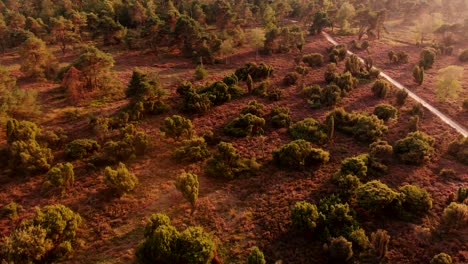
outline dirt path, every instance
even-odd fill
[[[447,116],[431,105],[423,99],[411,91],[403,85],[383,72],[379,75],[384,78],[398,88],[406,91],[411,98],[420,103],[431,112],[438,117],[444,122],[453,128],[459,133],[465,137],[468,137],[468,130]],[[323,35],[327,40],[334,45],[339,45],[327,32],[322,32]],[[363,62],[365,61],[359,57],[360,61]],[[348,50],[348,54],[354,54]]]

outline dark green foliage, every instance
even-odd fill
[[[291,123],[291,120],[289,112],[289,108],[283,107],[275,106],[272,110],[270,114],[271,118],[270,122],[274,127],[279,128],[285,127],[289,127]]]
[[[259,85],[252,90],[252,94],[258,96],[264,97],[268,97],[268,89],[269,89],[271,85],[269,81],[267,80],[262,82]]]
[[[378,118],[382,120],[387,121],[390,119],[393,119],[398,117],[398,109],[389,104],[380,104],[376,106],[373,112],[373,114],[377,116]]]
[[[310,67],[320,67],[322,66],[324,61],[323,56],[322,54],[316,53],[310,53],[312,54],[307,54],[303,56],[302,61]]]
[[[401,205],[403,210],[408,214],[419,216],[426,214],[432,207],[432,200],[430,196],[427,191],[417,186],[413,185],[406,185],[399,188],[401,196]]]
[[[358,205],[362,208],[372,213],[377,213],[384,212],[389,209],[393,209],[392,208],[396,202],[397,204],[401,195],[391,189],[386,185],[377,180],[373,180],[362,185],[356,189],[357,201]]]
[[[263,128],[265,124],[265,119],[249,113],[245,114],[242,114],[227,124],[224,128],[225,133],[232,136],[239,137],[251,136],[263,134]]]
[[[391,86],[387,81],[381,80],[377,80],[372,87],[372,91],[374,95],[380,98],[386,98],[389,93],[391,90]]]
[[[205,168],[205,173],[210,176],[215,177],[220,177],[230,179],[238,178],[241,174],[253,171],[257,169],[259,165],[255,161],[254,159],[245,159],[240,156],[235,149],[232,144],[224,142],[220,142],[217,147],[218,147],[218,151],[212,158],[207,161]]]
[[[343,108],[336,108],[328,114],[326,119],[326,123],[329,124],[332,117],[334,121],[334,125],[336,129],[348,134],[353,134],[354,132],[354,127],[357,123],[359,116],[359,114],[346,112]]]
[[[256,116],[261,117],[265,115],[264,108],[265,107],[263,104],[259,103],[255,100],[251,101],[249,101],[246,107],[245,107],[241,110],[241,114],[243,115],[247,114],[251,114]]]
[[[95,140],[89,139],[77,139],[65,145],[64,155],[69,159],[81,159],[86,158],[92,155],[100,150],[100,146]]]
[[[221,138],[212,131],[210,130],[206,132],[205,132],[202,137],[203,137],[206,143],[211,146],[219,144],[221,140]]]
[[[307,66],[302,66],[298,65],[300,66],[296,66],[294,70],[294,71],[303,76],[307,75],[309,72],[309,68],[308,70]]]
[[[172,155],[176,160],[186,162],[195,162],[203,160],[209,157],[209,152],[204,138],[198,137],[199,138],[194,138],[183,142],[183,146],[180,147],[175,150]]]
[[[460,186],[457,191],[456,200],[459,203],[463,203],[468,197],[468,188],[463,187],[465,186]]]
[[[20,174],[33,174],[48,171],[50,168],[54,157],[53,157],[51,149],[42,147],[34,140],[27,141],[14,141],[9,147],[9,151],[8,166],[13,174],[17,173]]]
[[[327,66],[324,74],[324,78],[327,83],[329,83],[334,82],[337,77],[338,73],[337,72],[337,65],[334,63],[329,63]]]
[[[307,99],[307,101],[312,108],[316,109],[321,107],[322,105],[322,95],[323,89],[318,85],[311,85],[313,86],[304,87],[302,91],[302,95]],[[341,96],[341,90],[338,88],[339,95]],[[332,96],[331,96],[331,98],[336,98]],[[328,94],[327,98],[330,97]]]
[[[336,75],[335,79],[334,80],[335,84],[341,89],[343,95],[347,94],[349,92],[355,88],[356,88],[358,84],[358,80],[352,76],[353,75],[349,72],[344,72],[346,73]]]
[[[363,69],[363,66],[365,65],[362,64],[357,56],[358,55],[353,54],[352,55],[346,58],[345,65],[345,72],[348,71],[354,76],[359,76]]]
[[[354,212],[352,211],[347,203],[342,203],[339,197],[338,198],[335,194],[320,200],[318,208],[322,217],[322,222],[324,226],[325,236],[330,236],[335,237],[341,235],[348,237],[352,231],[359,227],[358,223],[353,219]]]
[[[465,228],[466,230],[466,224],[468,221],[468,206],[467,204],[452,202],[451,204],[444,209],[442,216],[442,222],[445,227],[450,228],[458,229]]]
[[[408,96],[408,92],[404,90],[398,89],[398,91],[396,93],[396,100],[397,98],[396,102],[398,106],[402,106],[405,103]]]
[[[378,140],[369,145],[369,154],[370,158],[374,160],[379,162],[383,162],[387,161],[392,157],[393,151],[393,146],[389,145],[387,141]]]
[[[424,106],[420,103],[414,104],[410,111],[410,114],[413,116],[424,117],[425,110]]]
[[[147,264],[152,263],[182,263],[205,264],[211,263],[216,249],[216,246],[211,235],[207,233],[200,227],[189,227],[182,232],[177,231],[177,229],[171,225],[168,217],[162,214],[153,214],[149,222],[145,228],[145,241],[136,248],[136,256],[139,262]]]
[[[203,87],[197,91],[200,94],[206,94],[211,102],[215,105],[220,105],[231,100],[232,96],[229,90],[230,88],[228,85],[221,81],[216,81],[216,82],[206,85],[208,86]]]
[[[424,80],[424,68],[419,66],[420,65],[416,65],[413,69],[413,76],[414,80],[418,85],[422,85],[422,84]]]
[[[468,139],[467,137],[459,136],[459,137],[450,143],[448,147],[448,153],[453,156],[460,162],[464,164],[468,165]]]
[[[296,123],[289,127],[289,131],[294,139],[304,139],[315,143],[322,144],[327,140],[327,127],[321,124],[316,120],[312,118],[307,118],[303,120]]]
[[[464,49],[460,54],[459,57],[458,57],[461,62],[467,62],[468,60],[468,49]]]
[[[275,87],[276,88],[271,89],[268,93],[268,96],[269,100],[274,101],[279,101],[281,99],[282,95],[282,90],[279,89]]]
[[[319,11],[315,13],[314,16],[313,22],[309,29],[310,34],[313,35],[320,34],[323,29],[323,28],[331,26],[332,24],[331,20],[329,18],[327,13],[323,11]]]
[[[45,181],[43,187],[47,188],[50,186],[58,187],[66,189],[67,188],[72,186],[74,182],[74,174],[73,165],[70,163],[58,163],[48,171],[46,176],[47,180]]]
[[[5,238],[4,242],[0,247],[0,253],[7,262],[14,263],[54,263],[65,258],[67,254],[73,251],[73,243],[75,239],[77,229],[81,222],[81,217],[63,205],[49,205],[36,210],[34,218],[25,222],[20,226],[13,230],[11,234]]]
[[[356,140],[363,142],[373,142],[380,138],[383,134],[388,129],[384,122],[374,115],[359,114],[357,121],[353,129],[353,135]]]
[[[205,113],[210,110],[210,109],[213,104],[210,100],[209,95],[210,94],[203,93],[205,94],[200,94],[194,89],[190,89],[185,92],[184,97],[182,109],[184,112],[191,113],[196,113],[201,114]]]
[[[119,164],[116,170],[114,170],[110,167],[105,168],[104,180],[107,187],[117,196],[121,196],[133,190],[138,182],[137,178],[134,174],[130,173],[126,167],[124,163],[119,163]]]
[[[208,73],[205,68],[201,65],[198,65],[195,70],[195,71],[194,75],[196,80],[201,80],[205,79],[208,75]]]
[[[278,149],[272,152],[274,162],[281,166],[294,168],[298,169],[306,166],[310,166],[316,164],[320,164],[328,162],[330,158],[330,154],[326,151],[317,148],[313,148],[310,143],[302,139],[299,139],[284,145]]]
[[[420,57],[419,66],[423,68],[425,70],[432,68],[434,62],[435,62],[436,57],[436,53],[433,49],[429,48],[426,48],[421,52]]]
[[[292,227],[301,232],[312,233],[316,229],[318,220],[320,216],[316,205],[309,203],[305,201],[301,201],[296,203],[292,209],[291,214]]]
[[[408,133],[406,138],[396,141],[394,148],[394,152],[401,161],[405,163],[419,165],[425,162],[429,161],[434,152],[434,146],[435,140],[431,137],[424,133],[419,131]]]
[[[178,115],[173,115],[172,117],[168,117],[165,119],[163,124],[160,129],[163,133],[164,132],[166,137],[175,138],[173,139],[178,140],[183,137],[188,138],[190,139],[193,135],[194,131],[193,130],[192,123],[190,120]]]
[[[287,86],[293,85],[297,83],[297,82],[300,77],[300,75],[296,72],[288,72],[283,79],[283,84]]]
[[[342,90],[337,85],[333,84],[330,84],[321,90],[320,99],[320,103],[328,106],[332,106],[337,104],[341,99]],[[313,103],[313,106],[317,106],[317,104],[315,100],[314,100],[309,103]]]
[[[247,260],[247,264],[266,264],[266,263],[263,252],[257,247],[253,247],[251,250],[251,251]]]
[[[349,237],[350,242],[352,242],[353,248],[355,252],[366,250],[370,247],[370,243],[369,239],[366,234],[364,229],[360,228],[358,229],[357,229],[352,232],[351,233]]]
[[[329,47],[331,48],[327,48],[328,55],[329,57],[329,61],[333,63],[337,63],[344,60],[346,58],[347,54],[347,52],[346,45],[344,45],[340,44],[340,45]]]
[[[352,243],[347,240],[343,237],[341,236],[337,238],[332,238],[328,247],[328,251],[330,259],[332,263],[345,263],[352,258],[353,254],[352,245]]]
[[[191,204],[193,209],[195,206],[195,204],[198,198],[199,188],[198,176],[196,174],[183,172],[182,174],[177,177],[175,185],[177,190],[179,190],[182,194],[185,199]]]
[[[443,252],[434,256],[431,260],[430,264],[452,264],[452,260],[451,256]]]
[[[354,175],[363,180],[366,179],[368,170],[366,156],[361,155],[353,157],[349,157],[345,159],[341,162],[341,165],[339,173],[342,175]]]
[[[264,80],[270,77],[274,71],[273,67],[264,63],[256,64],[251,62],[246,64],[243,67],[239,68],[235,71],[235,75],[237,76],[240,81],[246,81],[248,77],[248,75],[250,75],[253,81],[259,81]]]
[[[180,96],[185,96],[188,92],[194,89],[192,83],[189,81],[182,81],[178,86],[176,90],[177,94],[182,95]]]
[[[408,63],[409,59],[408,57],[409,57],[407,53],[403,51],[393,52],[395,51],[389,51],[388,54],[389,61],[392,63],[399,64],[404,64]]]
[[[28,121],[18,121],[15,119],[8,119],[6,126],[6,130],[7,142],[10,144],[16,141],[22,141],[35,140],[40,135],[41,131],[36,124]]]
[[[6,205],[2,208],[0,210],[0,219],[6,217],[12,220],[16,219],[18,216],[19,210],[20,212],[23,208],[22,206],[14,202],[10,202],[10,203]]]

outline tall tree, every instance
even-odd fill
[[[439,100],[444,102],[448,99],[454,99],[458,97],[459,93],[462,89],[461,79],[463,75],[463,67],[459,66],[452,65],[438,71],[438,75],[436,87],[436,95]]]
[[[41,79],[46,78],[53,78],[56,72],[57,64],[55,57],[51,54],[46,46],[45,42],[38,38],[34,37],[30,37],[23,43],[20,50],[21,60],[21,66],[20,70],[28,77],[33,77]]]
[[[62,16],[56,18],[51,18],[51,22],[52,26],[51,31],[53,37],[55,41],[59,44],[63,54],[65,54],[67,46],[79,42],[79,36],[74,32],[73,23],[71,20],[66,19]]]
[[[85,87],[90,90],[99,88],[105,84],[106,78],[102,78],[109,75],[111,69],[114,65],[115,62],[113,58],[110,54],[104,52],[93,46],[87,46],[76,62],[72,63],[76,68],[82,72],[85,83]]]

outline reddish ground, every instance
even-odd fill
[[[24,207],[19,219],[13,222],[5,219],[0,219],[0,234],[6,234],[23,219],[30,217],[33,207],[56,203],[65,204],[81,215],[84,221],[79,233],[79,246],[65,263],[131,263],[134,259],[134,249],[141,242],[144,224],[151,213],[160,212],[168,214],[179,230],[191,225],[201,225],[218,238],[218,253],[225,263],[244,263],[250,247],[256,245],[263,249],[269,264],[281,259],[285,263],[324,263],[326,259],[320,242],[306,239],[290,230],[290,208],[298,201],[305,200],[315,202],[334,191],[334,185],[329,181],[343,158],[367,152],[367,146],[355,143],[349,136],[338,133],[334,141],[322,147],[331,151],[331,162],[321,167],[299,172],[277,169],[271,162],[271,151],[292,140],[286,129],[275,130],[268,126],[263,137],[231,138],[221,135],[223,140],[232,142],[243,157],[254,157],[263,165],[257,175],[229,181],[203,176],[202,164],[182,165],[171,159],[171,154],[177,144],[161,137],[158,129],[165,117],[179,112],[180,99],[175,94],[175,87],[181,80],[192,79],[194,66],[188,61],[173,55],[159,57],[135,52],[126,52],[115,56],[118,78],[127,81],[134,67],[140,67],[159,72],[162,80],[171,93],[172,110],[164,115],[146,118],[139,126],[152,136],[153,145],[147,155],[127,165],[139,178],[139,184],[134,192],[120,199],[112,198],[106,191],[101,171],[88,171],[82,162],[75,162],[76,183],[66,195],[40,196],[43,175],[24,179],[13,179],[0,174],[0,208],[13,200]],[[468,261],[466,233],[443,234],[439,237],[431,235],[429,231],[436,227],[443,210],[448,203],[448,197],[462,184],[468,180],[467,167],[456,162],[446,155],[447,144],[456,137],[455,131],[427,112],[420,121],[421,130],[436,138],[437,152],[430,163],[424,166],[406,166],[394,160],[389,165],[388,174],[378,178],[393,188],[409,183],[418,185],[428,190],[433,198],[433,207],[427,216],[415,222],[403,222],[385,219],[359,219],[368,234],[379,228],[387,229],[391,237],[388,256],[388,263],[428,263],[432,256],[442,251],[448,252],[458,264]],[[312,110],[301,96],[299,86],[283,87],[281,83],[284,75],[295,68],[294,57],[299,54],[292,53],[259,58],[259,60],[274,65],[275,71],[272,82],[283,90],[283,98],[277,103],[251,95],[214,108],[202,117],[191,117],[195,128],[199,134],[211,129],[221,132],[222,125],[238,115],[241,108],[251,99],[266,104],[267,111],[277,105],[290,107],[293,121],[299,121],[306,117],[312,117],[322,121],[329,109]],[[52,97],[54,85],[44,84],[45,88],[38,91],[45,109],[55,114],[46,113],[40,120],[42,125],[55,128],[64,127],[71,139],[92,136],[85,114],[81,114],[73,120],[57,110],[67,105],[60,96]],[[190,207],[174,187],[174,179],[184,169],[198,173],[200,182],[200,195],[195,213],[190,216]],[[394,97],[382,100],[373,96],[368,83],[352,91],[339,105],[348,110],[371,112],[376,104],[394,102]],[[207,66],[211,80],[219,79],[245,63],[254,60],[255,54],[251,49],[245,48],[229,58],[230,64]],[[392,143],[408,133],[409,110],[413,103],[410,99],[401,109],[398,121],[391,121],[384,139]],[[323,53],[328,44],[321,36],[307,37],[304,53],[318,52]],[[77,107],[79,113],[101,114],[112,111],[126,102],[120,101],[105,107],[89,105]],[[317,83],[322,84],[324,67],[310,71],[306,78],[306,84]],[[452,179],[443,179],[438,176],[440,168],[451,168],[459,175]],[[60,162],[60,149],[56,153]]]

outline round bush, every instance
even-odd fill
[[[328,247],[330,259],[335,263],[345,263],[352,258],[353,254],[352,245],[352,243],[347,241],[344,237],[340,236],[340,237],[331,239],[329,247]]]
[[[391,89],[391,86],[387,81],[383,80],[377,80],[371,88],[374,95],[380,98],[386,98],[389,93]]]
[[[89,139],[78,139],[68,143],[65,147],[64,152],[65,156],[69,159],[79,159],[86,158],[99,151],[100,150],[100,146],[95,140]]]
[[[435,140],[431,137],[424,133],[419,131],[409,133],[407,137],[399,140],[395,142],[394,148],[394,152],[401,161],[405,163],[418,165],[428,161],[434,152],[434,147]]]
[[[452,202],[451,204],[444,209],[442,216],[442,223],[447,227],[453,228],[456,229],[460,228],[462,229],[466,229],[467,227],[466,223],[468,222],[468,205],[460,203]]]
[[[253,247],[247,261],[247,264],[266,264],[266,263],[263,252],[258,249],[260,248],[256,247]]]
[[[313,148],[311,144],[305,140],[299,139],[284,145],[278,149],[272,152],[273,159],[277,164],[281,166],[285,166],[295,168],[301,168],[301,167],[319,163],[324,163],[329,161],[329,153],[321,149],[317,149]]]
[[[451,256],[443,252],[434,256],[431,260],[430,264],[452,264],[452,260]]]
[[[373,180],[362,185],[356,189],[357,201],[358,205],[363,208],[373,213],[382,212],[386,209],[389,209],[389,206],[400,197],[400,194],[394,191],[387,186],[383,183],[377,180]]]
[[[130,173],[126,167],[124,163],[119,163],[118,168],[115,170],[109,167],[106,167],[105,172],[104,178],[106,186],[113,192],[117,195],[120,196],[133,190],[138,182],[137,178],[134,174]]]
[[[317,206],[304,201],[301,201],[296,203],[292,209],[291,214],[291,219],[293,227],[299,231],[304,232],[310,233],[314,231],[317,226],[317,221],[319,218],[319,214]]]
[[[417,186],[413,185],[404,185],[399,190],[402,195],[401,200],[402,198],[402,208],[408,213],[416,215],[423,215],[427,213],[432,206],[432,200],[430,196],[427,191]]]
[[[324,143],[327,139],[326,126],[321,125],[318,121],[312,118],[307,118],[294,124],[288,129],[290,133],[294,139],[304,139],[316,143],[320,144]]]
[[[373,112],[373,114],[377,116],[380,119],[387,121],[392,118],[396,118],[398,115],[398,110],[394,107],[392,105],[386,104],[380,104],[376,106]]]

